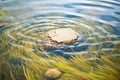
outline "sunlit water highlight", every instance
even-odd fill
[[[0,0],[0,14],[4,13],[4,16],[0,16],[0,21],[4,21],[10,23],[4,27],[0,27],[0,35],[6,34],[7,38],[7,42],[12,46],[17,48],[24,47],[24,45],[33,46],[27,49],[31,50],[37,53],[38,51],[41,55],[44,52],[40,49],[42,40],[41,39],[41,35],[42,35],[47,31],[53,29],[59,28],[63,28],[68,27],[66,28],[71,28],[78,32],[79,36],[79,41],[73,44],[68,45],[64,45],[64,46],[52,49],[45,49],[45,52],[46,50],[48,54],[55,54],[63,56],[67,58],[68,56],[73,55],[83,54],[92,53],[98,54],[101,52],[114,52],[114,56],[120,56],[119,53],[119,47],[115,47],[120,45],[120,1],[118,0],[81,0],[52,0]]]

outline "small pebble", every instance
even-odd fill
[[[59,70],[55,68],[50,68],[52,69],[48,69],[45,74],[45,75],[47,78],[48,79],[55,79],[59,78],[62,74]]]

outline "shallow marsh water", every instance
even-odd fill
[[[0,26],[0,57],[1,57],[0,61],[6,60],[4,61],[7,62],[7,60],[10,64],[17,65],[21,65],[21,63],[22,59],[30,61],[31,62],[22,62],[23,64],[27,64],[28,68],[28,73],[31,72],[31,75],[34,75],[34,72],[30,71],[31,67],[29,66],[36,67],[36,73],[39,66],[38,65],[46,66],[46,64],[50,67],[46,61],[43,65],[44,59],[43,61],[37,56],[41,56],[45,58],[45,56],[49,57],[50,56],[46,54],[62,56],[63,58],[57,58],[61,63],[66,62],[65,63],[63,67],[68,66],[68,62],[64,60],[64,58],[69,58],[70,56],[74,55],[73,59],[73,63],[76,62],[75,67],[74,67],[76,71],[76,66],[78,66],[77,62],[76,61],[82,62],[76,55],[80,56],[79,55],[83,54],[84,58],[85,58],[89,60],[93,59],[100,58],[103,56],[113,54],[111,55],[115,57],[114,58],[112,58],[119,61],[120,51],[120,9],[120,0],[0,0],[0,23],[5,22],[6,22],[5,26]],[[45,32],[57,28],[71,28],[76,31],[79,35],[79,41],[69,45],[65,45],[57,48],[47,49],[42,50],[42,46],[41,44],[42,40],[41,37]],[[62,70],[62,68],[59,63],[56,62],[51,64],[55,65],[54,66]],[[32,62],[33,58],[37,58],[39,60],[34,63],[32,63]],[[36,78],[37,77],[43,80],[43,75],[41,72],[42,75],[39,77],[35,75]],[[24,70],[23,73],[27,72],[27,68],[25,71],[25,67],[21,68]],[[51,56],[48,61],[53,62]],[[14,74],[18,72],[16,72],[12,75],[20,76],[19,74]],[[84,66],[80,65],[79,66],[83,68],[86,66],[90,67],[86,65]],[[74,72],[76,72],[75,76],[73,76],[74,79],[77,74],[78,76],[77,71]],[[69,68],[74,71],[74,68],[68,67]],[[79,79],[79,76],[75,79],[75,80]],[[31,80],[39,80],[37,79],[32,79],[31,77]],[[2,77],[2,78],[7,80],[7,78]],[[2,66],[4,67],[7,63],[6,63]],[[116,68],[120,70],[119,68],[118,68],[120,64]],[[19,78],[22,80],[24,80],[24,78]],[[53,56],[53,60],[56,60]],[[41,63],[37,62],[41,60]],[[0,62],[1,66],[3,62]],[[92,79],[90,78],[88,77],[88,80]],[[64,78],[60,80],[65,80]],[[106,69],[110,69],[111,67],[110,68],[106,68]],[[21,76],[22,72],[20,72]],[[113,79],[115,78],[111,78],[111,80]],[[63,70],[64,71],[67,69]],[[65,75],[66,76],[67,72]],[[27,77],[29,80],[28,76]],[[97,78],[93,79],[94,80]]]
[[[64,46],[53,49],[47,49],[46,51],[51,54],[53,53],[67,57],[66,55],[74,55],[84,53],[89,53],[89,51],[93,53],[98,53],[101,51],[108,51],[117,50],[117,49],[113,47],[117,44],[118,46],[120,43],[120,9],[119,11],[120,5],[120,1],[118,0],[109,0],[111,1],[105,0],[99,0],[95,1],[91,0],[79,1],[80,0],[72,1],[74,0],[64,1],[60,0],[60,1],[53,0],[47,1],[49,0],[33,0],[6,0],[0,1],[0,7],[1,9],[0,14],[3,16],[0,16],[0,21],[4,21],[9,23],[9,24],[5,26],[0,28],[0,34],[2,35],[6,34],[6,35],[8,42],[11,46],[18,47],[24,47],[24,45],[29,45],[34,47],[28,49],[35,51],[33,52],[39,51],[42,53],[39,48],[41,47],[41,35],[45,33],[46,31],[57,28],[63,28],[65,27],[72,28],[78,32],[79,36],[79,41],[73,44],[69,45],[64,45]],[[93,48],[96,47],[96,49],[91,50],[91,48]]]

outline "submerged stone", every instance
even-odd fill
[[[52,68],[53,69],[48,69],[45,74],[45,75],[47,78],[48,79],[55,79],[59,78],[62,74],[58,69]]]
[[[43,43],[43,47],[48,48],[52,47],[53,48],[64,45],[65,44],[70,44],[77,41],[78,37],[77,31],[76,33],[73,29],[69,28],[60,28],[58,29],[54,29],[47,32],[44,36]]]

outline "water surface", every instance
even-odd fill
[[[0,0],[0,21],[9,23],[5,26],[0,27],[1,45],[5,41],[12,47],[19,48],[27,46],[25,45],[29,46],[27,49],[40,54],[45,53],[39,48],[42,47],[41,42],[42,42],[41,37],[45,32],[51,30],[51,29],[62,28],[71,28],[78,32],[79,36],[79,41],[73,44],[67,45],[52,49],[45,49],[45,52],[46,50],[48,54],[55,54],[63,56],[67,58],[70,55],[89,54],[89,53],[100,54],[101,52],[105,52],[110,53],[108,52],[113,52],[114,56],[119,56],[120,36],[120,0],[58,0],[8,0]],[[3,48],[1,48],[1,52],[5,53],[4,52]],[[3,38],[6,37],[5,39]]]

